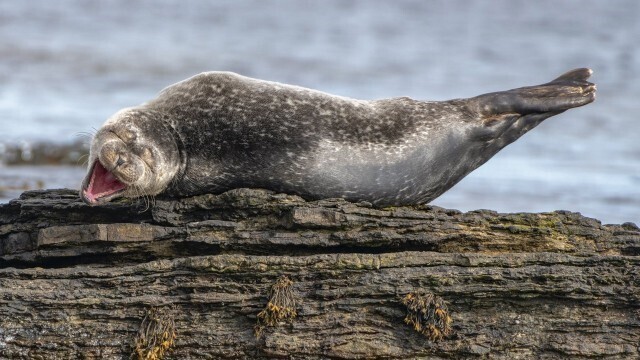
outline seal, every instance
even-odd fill
[[[310,199],[341,197],[351,201],[367,201],[375,205],[402,205],[426,203],[436,198],[508,145],[549,117],[594,101],[596,86],[587,80],[593,72],[584,68],[570,71],[548,83],[486,94],[471,98],[442,101],[420,101],[405,97],[369,101],[341,97],[301,87],[254,79],[228,72],[206,72],[165,88],[156,98],[144,104],[117,112],[95,133],[90,150],[88,171],[79,193],[85,202],[92,205],[103,203],[118,197],[156,196],[183,197],[206,193],[219,193],[238,187],[254,187],[295,194]]]

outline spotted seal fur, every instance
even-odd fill
[[[447,190],[506,146],[548,118],[571,108],[588,104],[595,99],[596,86],[587,80],[592,73],[591,69],[575,69],[545,84],[486,94],[471,98],[442,101],[420,101],[405,97],[369,101],[346,98],[300,87],[254,79],[228,72],[209,72],[200,74],[166,88],[154,99],[141,105],[119,111],[99,129],[92,140],[88,170],[80,192],[82,199],[92,205],[109,201],[117,197],[154,196],[160,194],[177,197],[223,192],[232,188],[251,187],[296,194],[308,199],[339,197],[354,201],[367,201],[377,205],[398,205],[427,203]]]

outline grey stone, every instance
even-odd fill
[[[338,199],[307,202],[298,197],[254,189],[238,189],[219,195],[205,195],[182,199],[157,199],[148,207],[144,202],[127,200],[92,208],[83,204],[72,189],[28,192],[0,209],[0,358],[32,358],[55,359],[82,358],[120,359],[129,357],[146,308],[172,306],[177,337],[168,357],[183,359],[218,358],[379,358],[390,359],[427,358],[439,359],[481,357],[500,359],[556,358],[640,358],[640,231],[635,224],[605,225],[576,213],[502,214],[484,209],[466,213],[429,206],[376,209],[369,204],[354,204]],[[453,322],[453,335],[435,343],[403,322],[405,310],[399,299],[410,292],[429,292],[445,299]],[[258,312],[265,308],[272,284],[283,274],[291,278],[297,302],[296,317],[264,329],[259,339],[253,334]]]

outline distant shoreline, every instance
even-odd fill
[[[64,165],[81,166],[85,160],[89,151],[89,146],[82,141],[76,141],[68,143],[57,143],[45,141],[22,141],[20,142],[0,142],[0,165],[14,166],[19,165]]]

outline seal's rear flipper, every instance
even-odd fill
[[[547,113],[551,116],[575,107],[583,106],[595,100],[596,85],[587,81],[593,71],[584,67],[567,72],[551,82],[536,86],[524,87],[506,91],[486,94],[474,98],[477,111],[486,117],[493,117],[506,114],[518,114],[523,115]]]
[[[577,69],[571,70],[563,74],[557,78],[550,82],[551,83],[570,81],[585,82],[592,75],[593,71],[587,68],[579,68]]]

